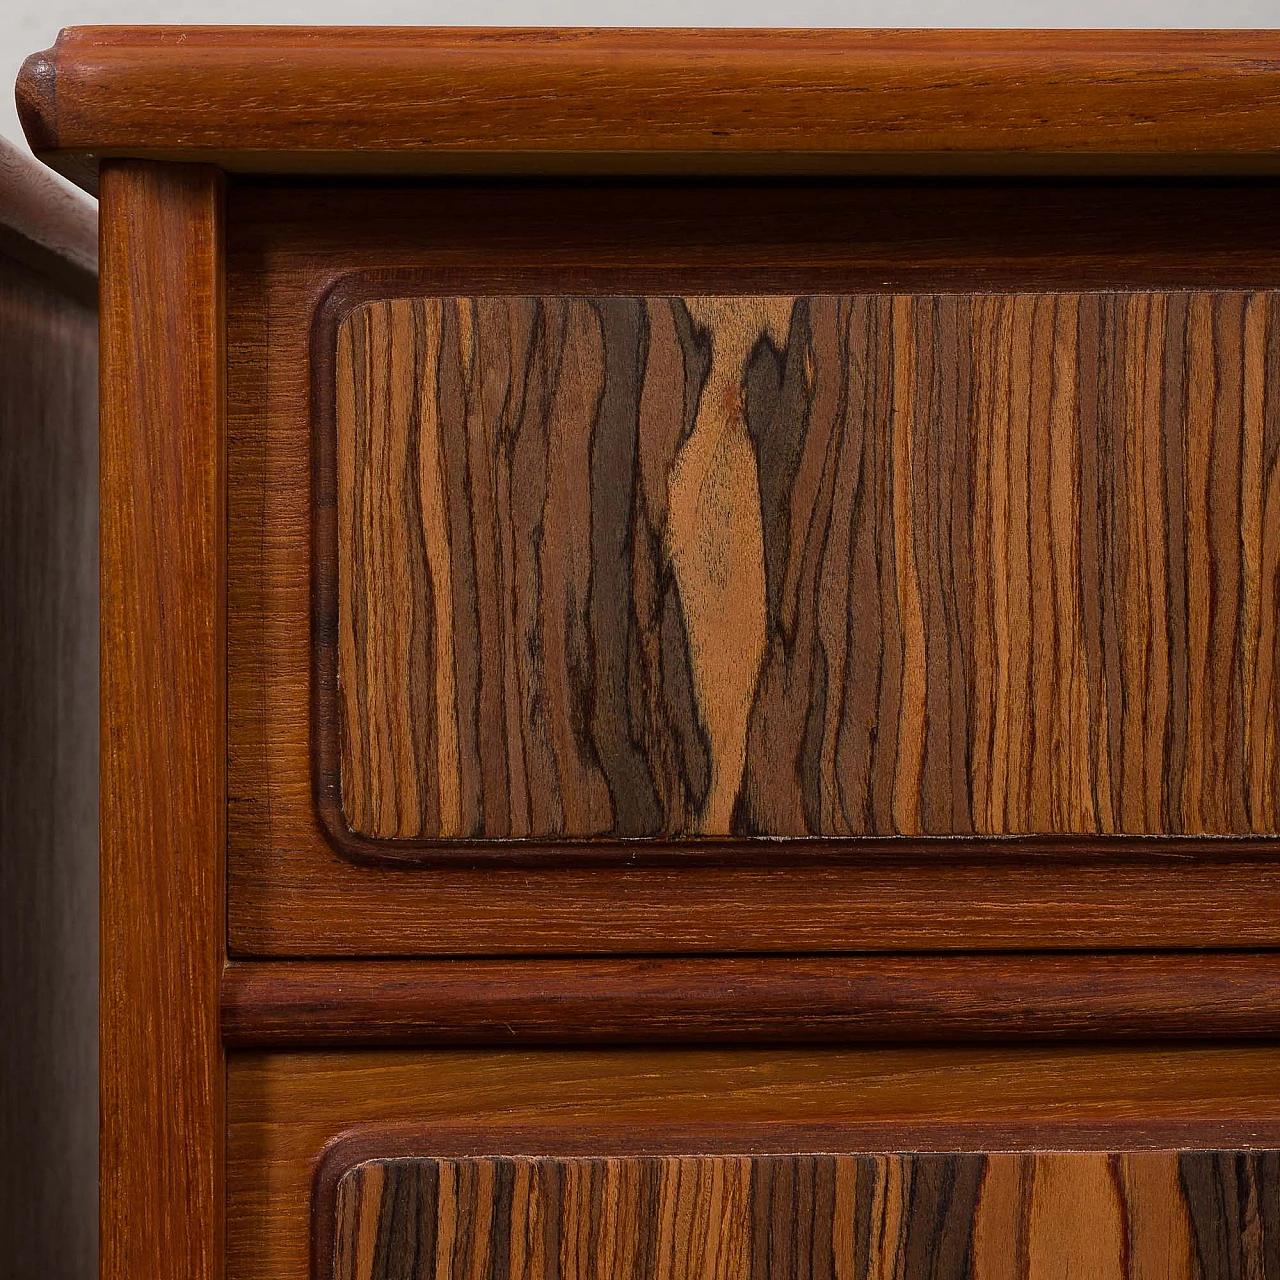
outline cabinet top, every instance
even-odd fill
[[[47,162],[92,190],[99,160],[120,155],[207,162],[240,172],[332,174],[1099,174],[1280,173],[1280,31],[944,31],[215,27],[85,27],[63,31],[53,48],[28,58],[17,84],[18,107],[31,145]]]

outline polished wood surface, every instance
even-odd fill
[[[1037,172],[1275,170],[1280,132],[1280,41],[1269,31],[734,31],[537,29],[87,27],[65,31],[53,48],[27,60],[18,83],[19,115],[36,152],[89,185],[99,156],[140,155],[278,172],[597,172],[613,170],[740,172],[815,170]]]
[[[223,973],[223,1038],[232,1046],[298,1046],[384,1044],[578,1044],[895,1042],[902,1041],[1274,1037],[1280,1022],[1280,969],[1272,954],[1190,953],[1117,955],[1012,955],[636,959],[343,961],[233,961]]]
[[[331,1260],[319,1258],[320,1276],[341,1280],[448,1280],[482,1274],[492,1277],[559,1276],[569,1280],[789,1280],[828,1276],[860,1280],[1003,1280],[1006,1276],[1086,1275],[1096,1280],[1156,1276],[1176,1278],[1272,1275],[1280,1261],[1280,1151],[738,1156],[413,1158],[365,1161],[348,1171],[337,1185]]]
[[[229,629],[231,949],[241,954],[304,956],[674,951],[1275,945],[1280,938],[1280,872],[1271,843],[1090,839],[1078,844],[1026,840],[958,847],[951,841],[706,841],[663,848],[660,842],[436,844],[430,868],[352,867],[315,816],[330,779],[313,777],[313,743],[337,738],[324,716],[325,654],[336,652],[336,619],[314,605],[338,595],[332,576],[337,506],[313,501],[338,472],[322,419],[334,380],[325,309],[391,297],[605,293],[627,297],[699,294],[1159,291],[1256,291],[1280,287],[1280,231],[1271,184],[880,184],[441,187],[432,191],[233,187],[230,257]]]
[[[292,31],[115,28],[73,32],[23,70],[19,105],[38,148],[104,197],[102,419],[102,1272],[112,1279],[309,1280],[337,1237],[342,1175],[375,1162],[433,1161],[493,1172],[495,1158],[709,1162],[785,1171],[787,1156],[910,1153],[958,1187],[975,1167],[927,1156],[1008,1155],[995,1201],[954,1217],[976,1248],[983,1216],[1022,1196],[1014,1239],[980,1254],[1011,1269],[1108,1274],[1152,1255],[1174,1272],[1269,1267],[1275,1150],[1280,1149],[1280,1067],[1265,960],[1280,944],[1275,778],[1272,296],[1280,287],[1280,44],[1273,35]],[[575,367],[544,390],[579,394],[577,431],[552,414],[505,424],[514,471],[468,378],[498,350],[481,309],[424,299],[525,299],[507,346],[535,390],[556,345]],[[435,468],[419,407],[359,437],[380,366],[358,356],[380,308],[399,324],[409,307],[415,380],[385,378],[396,395],[443,371],[463,392],[435,392]],[[374,616],[388,598],[412,611],[441,577],[477,583],[470,631],[452,593],[452,620]],[[507,479],[578,476],[534,522],[501,492]],[[846,524],[862,608],[804,519]],[[662,419],[629,463],[585,390],[607,411]],[[876,700],[859,705],[855,666],[834,669],[842,618],[845,657],[876,647]],[[398,491],[373,453],[389,442],[420,466]],[[507,589],[520,551],[538,563],[539,598]],[[661,354],[681,413],[643,392]],[[654,537],[629,576],[616,563],[632,528]],[[439,517],[462,491],[468,537],[440,536]],[[858,458],[863,496],[838,493],[840,450]],[[642,971],[646,955],[748,968]],[[1069,1205],[1094,1194],[1107,1223],[1077,1230]],[[838,1026],[838,1044],[742,1043],[821,1030]],[[647,326],[590,328],[605,299]],[[491,508],[444,473],[461,452]],[[491,616],[516,598],[540,611],[535,628]],[[504,523],[521,535],[501,560],[481,544]],[[929,1254],[964,1257],[932,1221]],[[621,362],[632,366],[635,394],[611,396]],[[635,604],[678,604],[675,629]],[[468,684],[457,663],[477,648],[484,664]],[[458,1233],[477,1270],[483,1231]],[[603,618],[605,589],[629,616]]]
[[[341,823],[356,836],[382,839],[1087,833],[1274,834],[1280,819],[1276,591],[1280,562],[1280,332],[1273,293],[1048,294],[399,299],[359,305],[338,324],[335,375],[338,703],[332,765],[341,779]]]
[[[218,1019],[219,982],[225,952],[224,593],[225,495],[221,175],[211,168],[120,162],[105,166],[102,185],[101,536],[101,1272],[104,1277],[162,1276],[180,1280],[218,1280],[223,1260],[224,1057]]]
[[[1280,1146],[1280,1053],[1274,1048],[1149,1046],[1128,1048],[750,1049],[567,1051],[479,1050],[234,1053],[228,1059],[228,1280],[301,1280],[310,1275],[311,1231],[331,1249],[334,1233],[323,1212],[335,1178],[364,1160],[409,1156],[771,1154],[813,1152],[1094,1150],[1100,1152]]]
[[[84,1280],[96,1266],[97,1216],[97,504],[97,324],[93,259],[74,252],[97,235],[93,204],[58,185],[47,172],[0,141],[0,1153],[0,1254],[7,1275]]]

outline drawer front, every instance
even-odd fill
[[[890,1278],[1087,1276],[1091,1279],[1274,1277],[1280,1260],[1280,1065],[1275,1047],[1059,1047],[894,1049],[438,1050],[232,1054],[228,1071],[228,1280],[410,1280],[469,1276],[735,1280],[739,1277]]]
[[[1280,681],[1280,251],[1265,188],[860,186],[319,192],[299,213],[286,192],[242,191],[232,199],[229,265],[229,859],[231,949],[255,954],[1276,945],[1280,918]]]
[[[565,1280],[873,1280],[994,1280],[1019,1276],[1219,1278],[1275,1275],[1280,1264],[1280,1151],[1074,1152],[970,1154],[403,1158],[364,1161],[343,1173],[334,1193],[332,1257],[317,1258],[321,1280],[453,1280],[482,1274],[499,1280],[555,1275]]]

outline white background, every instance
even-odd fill
[[[22,144],[22,136],[13,105],[12,85],[25,55],[50,46],[61,26],[126,23],[366,24],[537,25],[807,26],[1078,27],[1280,27],[1280,0],[959,0],[783,0],[624,0],[381,0],[163,0],[0,0],[0,74],[5,86],[0,101],[0,133]]]

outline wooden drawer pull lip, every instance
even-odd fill
[[[673,1042],[914,1042],[950,1040],[1266,1037],[1280,1033],[1280,961],[1272,953],[1037,954],[997,955],[565,960],[231,962],[223,973],[222,1025],[225,1042],[232,1047],[371,1044],[638,1043]]]

